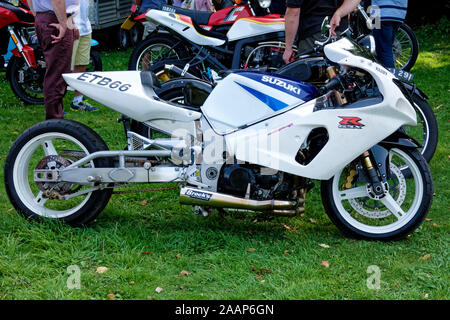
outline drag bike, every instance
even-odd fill
[[[44,104],[43,83],[46,67],[45,61],[42,50],[39,46],[35,33],[34,24],[34,17],[26,2],[20,0],[12,1],[0,0],[0,61],[3,66],[6,65],[6,74],[12,90],[17,97],[25,103],[33,105]],[[89,70],[94,71],[102,71],[102,62],[100,56],[95,50],[91,50]],[[99,44],[94,39],[92,41],[93,46]]]
[[[217,209],[221,212],[232,210],[253,211],[276,215],[294,216],[303,209],[307,191],[313,186],[312,179],[321,180],[321,197],[326,212],[334,224],[347,235],[363,239],[392,240],[403,238],[414,231],[424,220],[431,206],[433,193],[433,183],[429,167],[418,150],[419,144],[399,129],[403,126],[416,124],[415,108],[404,83],[383,67],[365,49],[346,36],[332,43],[329,39],[320,43],[326,57],[340,67],[339,74],[320,87],[264,72],[239,71],[231,73],[218,83],[198,110],[161,99],[154,89],[160,85],[155,75],[147,71],[90,72],[63,75],[68,85],[127,117],[122,119],[129,144],[125,150],[110,150],[102,138],[90,128],[78,122],[62,119],[47,120],[34,125],[21,134],[10,149],[4,167],[5,190],[14,208],[26,217],[35,219],[48,218],[61,220],[73,226],[84,225],[96,218],[108,203],[114,188],[131,183],[161,183],[176,182],[181,186],[179,199],[182,204],[195,206],[193,211],[206,217]],[[169,138],[146,138],[129,129],[129,119],[138,119],[160,132],[170,134]],[[338,97],[350,87],[357,88],[344,104]],[[412,174],[404,176],[402,167],[408,167]]]

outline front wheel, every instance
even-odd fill
[[[5,189],[12,204],[17,211],[26,217],[37,220],[44,218],[54,219],[63,221],[73,226],[81,226],[95,219],[107,204],[112,194],[112,188],[100,189],[94,189],[89,185],[80,185],[68,182],[42,182],[39,178],[43,175],[53,175],[49,173],[44,173],[39,170],[62,170],[78,160],[91,153],[108,149],[104,141],[90,128],[80,123],[63,119],[54,119],[41,122],[31,127],[19,136],[11,148],[5,161],[4,174]],[[103,167],[111,167],[111,159],[97,159],[82,166],[86,168]]]
[[[8,64],[7,73],[7,78],[14,93],[20,100],[27,104],[34,105],[44,104],[44,99],[43,86],[45,71],[45,64],[43,56],[36,50],[36,60],[38,65],[36,69],[28,66],[25,60],[21,57],[13,56]]]
[[[424,219],[428,212],[432,203],[433,185],[430,169],[419,151],[401,148],[394,148],[389,151],[389,172],[387,182],[383,185],[386,191],[384,196],[375,196],[359,168],[360,162],[353,162],[329,180],[322,182],[321,189],[322,201],[327,214],[335,225],[345,234],[352,237],[371,240],[397,240],[405,237],[416,229]],[[400,169],[407,165],[411,172],[410,177],[406,177]]]

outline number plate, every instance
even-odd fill
[[[389,71],[394,74],[397,78],[408,82],[411,82],[414,77],[414,75],[413,74],[406,71],[400,69],[396,69],[390,68]]]

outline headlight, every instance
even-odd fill
[[[259,4],[261,8],[268,8],[271,4],[271,0],[258,0]]]

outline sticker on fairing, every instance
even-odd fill
[[[190,189],[186,191],[185,195],[191,198],[197,199],[199,200],[208,201],[211,199],[212,195],[212,194],[204,192],[192,190]]]

